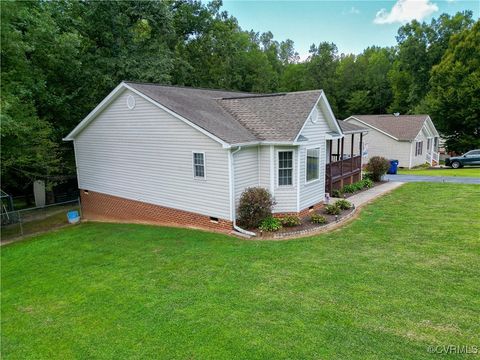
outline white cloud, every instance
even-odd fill
[[[404,23],[414,20],[414,19],[420,21],[424,18],[439,10],[438,6],[434,3],[431,3],[430,0],[398,0],[389,12],[384,8],[378,11],[374,20],[374,23],[379,24],[389,24],[397,22]]]

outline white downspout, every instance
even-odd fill
[[[235,182],[234,159],[234,155],[242,149],[240,145],[234,152],[230,149],[229,153],[230,159],[230,186],[231,190],[230,199],[232,205],[231,209],[231,213],[233,225],[233,228],[237,231],[246,235],[252,236],[256,236],[256,233],[248,231],[240,227],[236,223],[236,215],[235,192]]]

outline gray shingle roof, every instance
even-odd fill
[[[383,115],[351,115],[354,117],[398,139],[403,141],[414,140],[422,128],[429,115],[401,115],[397,116],[388,114]]]
[[[345,122],[347,121],[338,120],[338,122],[343,133],[345,134],[360,133],[364,132],[368,132],[368,128],[364,126],[364,127],[359,126],[351,123]]]
[[[321,94],[321,90],[308,91],[243,98],[223,99],[219,101],[224,108],[232,115],[259,140],[270,141],[294,141],[314,107]]]
[[[257,141],[293,141],[300,130],[321,94],[321,90],[276,94],[256,94],[217,90],[202,89],[127,82],[125,83],[150,98],[178,114],[229,144],[236,144]]]

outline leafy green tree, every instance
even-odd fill
[[[317,48],[313,43],[309,51],[310,53],[309,61],[307,63],[307,81],[309,85],[309,88],[323,89],[329,98],[329,101],[335,112],[337,110],[335,88],[335,75],[338,64],[338,50],[335,44],[326,42],[321,42]]]
[[[370,94],[368,90],[358,90],[353,92],[347,101],[347,111],[350,115],[357,114],[370,114],[372,111],[372,105],[370,99]]]
[[[393,100],[390,108],[391,112],[411,113],[418,104],[422,101],[429,89],[430,69],[440,61],[447,47],[450,37],[470,27],[473,23],[471,11],[460,12],[453,16],[443,14],[437,19],[433,19],[430,24],[419,22],[415,20],[401,27],[397,32],[398,50],[393,68],[389,73],[389,78],[393,92]]]
[[[430,90],[423,105],[429,112],[438,129],[446,139],[446,145],[449,150],[462,152],[475,148],[480,148],[480,45],[480,22],[479,21],[470,29],[466,29],[460,33],[451,37],[448,48],[439,64],[433,67],[430,82]]]

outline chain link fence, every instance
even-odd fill
[[[1,241],[3,242],[22,237],[44,232],[59,227],[69,224],[67,216],[67,212],[73,210],[81,211],[80,206],[80,199],[69,201],[39,207],[1,213]]]

